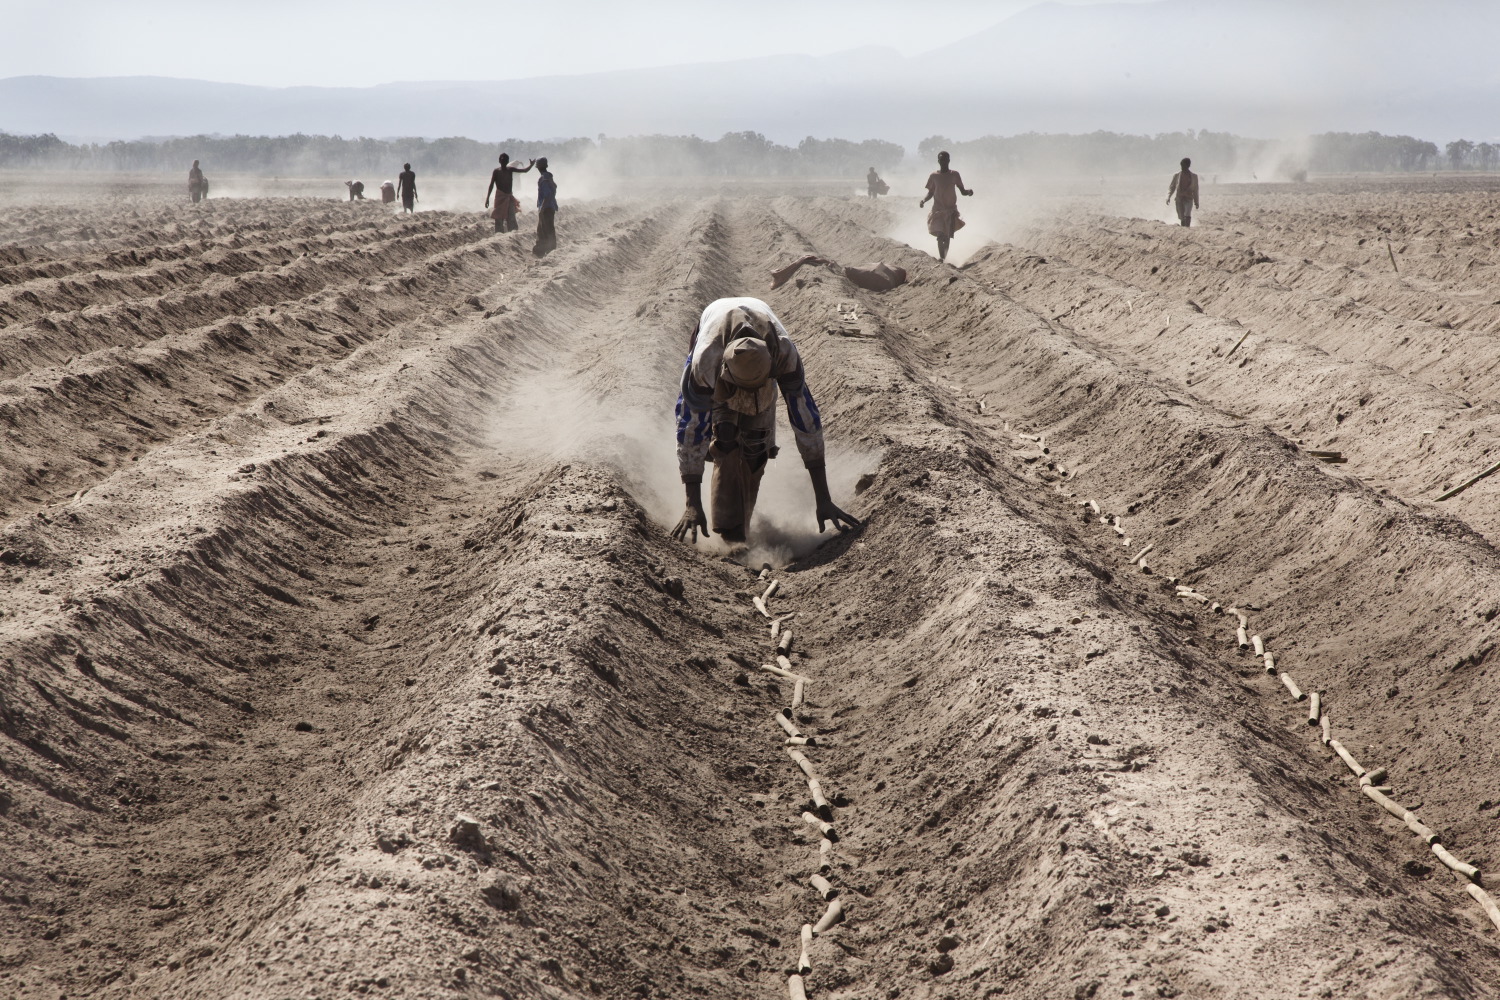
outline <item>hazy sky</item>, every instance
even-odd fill
[[[137,0],[0,0],[6,53],[0,76],[43,75],[88,77],[150,75],[276,86],[302,85],[359,86],[413,80],[490,80],[712,61],[784,53],[820,55],[866,45],[888,46],[910,55],[965,37],[1041,0],[780,0],[648,0],[644,3],[594,0]]]

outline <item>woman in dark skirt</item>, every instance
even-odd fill
[[[537,234],[537,240],[533,250],[534,255],[541,257],[555,249],[557,245],[555,226],[555,215],[557,211],[556,191],[557,187],[554,177],[549,170],[547,157],[536,158],[535,164],[539,171],[537,204],[539,211]]]

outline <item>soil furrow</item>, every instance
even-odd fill
[[[1500,312],[1488,317],[1491,295],[1483,303],[1461,302],[1453,294],[1433,295],[1425,302],[1411,302],[1415,294],[1396,292],[1389,298],[1341,277],[1335,281],[1309,280],[1306,273],[1322,269],[1300,263],[1284,265],[1269,260],[1237,273],[1180,259],[1191,255],[1200,235],[1131,231],[1123,243],[1113,239],[1104,226],[1084,231],[1031,230],[1021,242],[1038,253],[1060,257],[1185,304],[1188,299],[1210,314],[1248,324],[1255,334],[1307,344],[1345,358],[1390,366],[1405,376],[1461,396],[1467,404],[1500,400],[1500,363],[1494,360],[1500,343],[1491,329]],[[1259,246],[1243,245],[1230,250],[1251,261],[1264,257]]]
[[[1260,330],[1195,312],[1180,300],[1130,285],[1058,258],[1054,244],[1048,256],[1014,247],[985,247],[965,265],[968,273],[1072,331],[1122,364],[1141,366],[1222,410],[1265,425],[1305,450],[1340,453],[1348,462],[1340,468],[1414,506],[1439,512],[1433,501],[1470,470],[1482,469],[1500,458],[1500,413],[1467,405],[1466,399],[1416,383],[1383,366],[1331,357],[1318,349],[1274,339]],[[1445,504],[1440,512],[1459,517],[1489,539],[1500,538],[1500,515],[1478,495]]]
[[[77,269],[21,280],[0,275],[0,329],[34,321],[47,314],[54,322],[65,322],[69,314],[116,303],[159,297],[179,288],[289,265],[306,256],[354,251],[365,252],[389,242],[422,233],[458,233],[469,227],[483,233],[471,220],[457,220],[444,213],[428,213],[418,221],[395,218],[352,222],[329,235],[319,233],[302,239],[288,238],[285,233],[264,234],[272,238],[248,241],[234,235],[195,244],[186,243],[154,253],[122,252],[70,261]],[[372,268],[385,265],[378,257],[370,262]]]
[[[61,368],[35,373],[22,384],[11,381],[11,399],[0,394],[0,419],[14,445],[0,462],[0,493],[8,513],[94,486],[117,469],[182,434],[197,431],[223,413],[239,408],[302,370],[335,361],[376,337],[397,336],[413,322],[483,311],[484,305],[476,293],[492,283],[497,267],[516,269],[525,258],[525,249],[514,240],[491,240],[438,250],[376,280],[351,275],[340,284],[320,285],[311,297],[263,308],[248,303],[246,310],[212,325],[159,339],[147,346],[96,351]]]
[[[1431,776],[1451,773],[1464,749],[1447,731],[1391,725],[1414,701],[1426,713],[1443,707],[1451,654],[1478,673],[1496,639],[1484,619],[1486,600],[1462,581],[1493,580],[1500,565],[1492,550],[1454,524],[1401,514],[1401,505],[1333,479],[1280,445],[1127,372],[976,282],[952,272],[939,279],[943,321],[917,335],[902,320],[939,315],[937,305],[908,306],[906,288],[870,304],[889,325],[875,324],[913,368],[939,374],[933,413],[991,442],[999,419],[957,417],[987,396],[991,410],[1045,428],[1051,448],[1082,470],[1070,491],[1086,487],[1107,507],[1124,515],[1133,535],[1157,540],[1159,562],[1257,609],[1263,632],[1282,650],[1283,663],[1332,699],[1336,720],[1379,762],[1398,761],[1397,794],[1410,790],[1482,867],[1498,847],[1449,784]],[[1259,669],[1237,669],[1230,652],[1198,654],[1166,641],[1174,667],[1129,667],[1130,676],[1157,677],[1190,663],[1191,681],[1154,685],[1170,693],[1161,711],[1222,726],[1224,763],[1194,726],[1190,746],[1173,739],[1162,743],[1195,758],[1178,764],[1199,772],[1221,796],[1243,775],[1246,806],[1231,810],[1240,821],[1286,831],[1287,844],[1317,845],[1318,855],[1337,843],[1340,860],[1261,857],[1252,880],[1216,886],[1231,909],[1245,914],[1249,896],[1265,906],[1264,881],[1276,871],[1302,886],[1345,864],[1351,866],[1324,906],[1348,892],[1365,893],[1371,917],[1388,906],[1413,907],[1397,920],[1431,925],[1468,901],[1453,885],[1422,888],[1407,871],[1432,872],[1424,850],[1403,828],[1389,833],[1350,787],[1353,781],[1308,738],[1304,719],[1283,708],[1284,691],[1258,683]],[[1406,973],[1461,993],[1493,975],[1496,956],[1483,945],[1485,958],[1455,981],[1444,952],[1413,936],[1401,946]],[[930,274],[930,259],[870,236],[850,240],[848,227],[831,219],[816,249],[853,262],[879,257]],[[1341,935],[1302,926],[1291,934],[1327,950],[1305,970],[1337,968]],[[1410,617],[1434,612],[1472,626],[1413,637]],[[1394,588],[1374,580],[1411,559],[1430,571]],[[1227,686],[1218,705],[1180,703],[1205,682]],[[1126,592],[1105,605],[1129,620],[1136,598]],[[1471,912],[1451,946],[1480,930],[1483,915]],[[1179,843],[1203,836],[1203,825],[1183,818]],[[1131,704],[1142,709],[1163,692],[1130,692]],[[1232,641],[1191,636],[1199,647],[1232,649]],[[1396,694],[1371,674],[1404,676]],[[1268,742],[1287,754],[1268,770]],[[1429,572],[1443,561],[1464,567],[1464,573]],[[800,224],[827,216],[799,205]],[[1400,592],[1403,609],[1394,615],[1385,595]],[[1339,510],[1330,523],[1322,496]],[[1215,985],[1234,996],[1232,977]],[[1411,859],[1407,870],[1389,859]]]

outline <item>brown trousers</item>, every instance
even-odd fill
[[[744,448],[740,448],[714,461],[711,482],[711,514],[713,530],[727,541],[746,541],[766,463],[762,463],[752,472],[745,458]]]

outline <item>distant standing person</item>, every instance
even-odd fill
[[[414,203],[417,198],[415,184],[415,174],[409,163],[405,163],[403,171],[398,175],[397,186],[397,191],[401,199],[404,212],[414,212]]]
[[[888,184],[882,180],[872,165],[867,174],[867,193],[869,198],[876,198],[880,195],[888,193],[889,188]]]
[[[943,151],[938,154],[938,170],[929,175],[926,186],[927,193],[919,203],[919,207],[925,206],[929,199],[934,203],[928,217],[928,228],[930,235],[936,236],[940,260],[945,260],[950,242],[957,230],[965,225],[957,209],[957,194],[972,196],[973,190],[965,188],[958,172],[950,169],[950,153]]]
[[[1180,161],[1181,171],[1171,178],[1167,199],[1168,204],[1172,204],[1175,194],[1175,207],[1181,226],[1190,228],[1193,209],[1199,207],[1199,177],[1190,170],[1191,160],[1185,157]]]
[[[198,203],[203,194],[204,180],[203,172],[200,168],[199,161],[195,159],[189,172],[188,179],[188,189],[192,203]]]
[[[537,205],[539,212],[536,243],[532,252],[539,258],[556,249],[557,243],[555,227],[555,216],[558,208],[556,198],[557,186],[554,178],[548,168],[548,159],[542,156],[534,161],[539,172]]]
[[[517,231],[516,209],[518,205],[513,193],[514,175],[530,171],[536,160],[530,161],[523,167],[510,165],[510,159],[507,153],[501,153],[499,157],[499,166],[493,171],[485,199],[485,207],[489,209],[491,192],[495,193],[496,203],[491,215],[495,221],[495,232]]]

